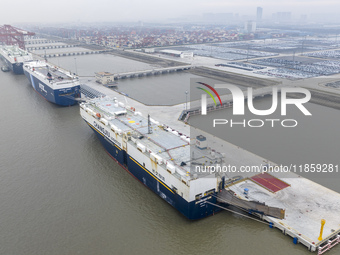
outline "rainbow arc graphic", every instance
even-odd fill
[[[222,102],[220,97],[216,90],[211,86],[205,83],[201,82],[197,82],[197,83],[202,85],[210,89],[217,97],[218,98],[221,105],[222,107]],[[217,103],[214,96],[213,95],[210,91],[204,88],[198,87],[197,88],[201,90],[202,90],[208,94],[213,100],[215,104],[216,107],[217,105]]]

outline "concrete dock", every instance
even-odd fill
[[[269,191],[255,182],[248,178],[228,187],[242,199],[248,200],[245,196],[243,191],[247,188],[249,190],[248,197],[259,201],[264,202],[268,205],[276,207],[285,208],[286,214],[284,219],[280,219],[268,216],[261,216],[262,219],[273,224],[273,226],[281,230],[284,234],[292,237],[295,242],[304,244],[310,251],[314,251],[318,250],[318,254],[322,254],[325,249],[324,245],[327,249],[329,240],[335,243],[340,243],[340,194],[335,192],[305,178],[296,175],[292,173],[287,173],[285,178],[279,178],[290,186],[274,193]],[[319,241],[322,218],[326,221],[321,239]],[[275,176],[275,173],[269,173],[271,174]]]

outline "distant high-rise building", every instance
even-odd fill
[[[257,7],[257,20],[258,22],[262,20],[262,18],[263,8],[261,7]]]

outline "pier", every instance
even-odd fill
[[[35,44],[40,44],[53,43],[57,43],[61,41],[54,40],[40,39],[27,39],[29,40],[25,40],[25,44],[27,45],[30,44],[28,45]]]
[[[250,199],[260,201],[271,206],[285,209],[285,215],[284,219],[266,214],[252,211],[252,213],[268,223],[270,228],[274,227],[281,230],[284,235],[292,236],[294,244],[300,243],[306,246],[309,251],[318,251],[318,255],[322,254],[336,245],[340,243],[340,227],[339,223],[340,205],[340,194],[333,191],[307,179],[293,173],[277,174],[270,171],[264,174],[245,178],[230,185],[226,188],[244,203]],[[248,209],[242,204],[235,203],[235,198],[228,202],[228,197],[224,199],[226,191],[225,190],[219,198],[221,202]],[[278,181],[288,185],[279,190],[271,190],[269,185],[274,184],[277,186]],[[321,224],[321,220],[325,220],[326,223],[323,230],[323,235],[320,235]],[[257,181],[262,179],[262,183]]]
[[[66,48],[77,47],[80,45],[73,44],[75,45],[69,44],[61,44],[57,45],[41,46],[27,46],[26,49],[30,51],[35,50],[51,49],[62,48]]]
[[[148,70],[138,71],[132,72],[120,73],[114,74],[114,79],[117,80],[122,79],[139,77],[155,75],[164,74],[169,73],[182,71],[187,70],[189,70],[193,67],[188,65],[187,65],[185,66],[178,66],[172,67],[160,68]]]
[[[182,66],[187,64],[184,62],[180,62],[180,60],[173,60],[162,58],[152,55],[134,51],[126,50],[112,49],[109,54],[133,60],[139,61],[153,65],[161,66],[161,67]]]
[[[55,57],[74,56],[82,55],[99,54],[106,51],[101,51],[97,50],[99,51],[83,51],[71,52],[51,53],[44,55],[46,54],[35,54],[41,57],[46,57],[50,58]]]

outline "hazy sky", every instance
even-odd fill
[[[122,21],[149,21],[164,20],[170,18],[182,17],[186,15],[199,15],[206,12],[225,13],[238,13],[240,16],[245,15],[255,15],[257,6],[263,7],[263,15],[270,17],[273,12],[284,11],[291,11],[293,15],[297,15],[315,13],[335,13],[340,11],[340,0],[287,0],[283,1],[263,0],[201,0],[139,0],[36,0],[2,0],[0,12],[0,24],[9,24],[19,22],[70,22],[79,21],[83,22]]]

